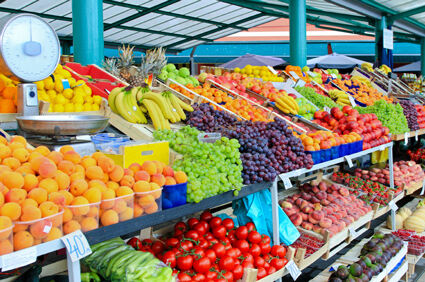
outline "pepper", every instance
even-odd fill
[[[101,280],[99,276],[94,272],[89,272],[85,273],[82,273],[81,276],[81,282],[100,282]]]

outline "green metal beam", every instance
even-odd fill
[[[36,15],[40,17],[49,19],[65,21],[72,22],[72,18],[62,16],[58,16],[49,14],[34,12],[29,11],[25,11],[25,13],[28,13]],[[18,14],[16,13],[20,13],[24,12],[22,10],[0,7],[0,12],[11,13]]]
[[[307,53],[306,21],[307,20],[306,9],[306,0],[291,0],[289,7],[290,11],[290,63],[295,66],[303,67],[306,65]]]
[[[425,38],[421,38],[420,44],[421,48],[421,72],[423,77],[425,77]]]
[[[413,15],[418,14],[425,12],[425,5],[412,9],[396,14],[392,16],[390,16],[390,18],[393,22],[394,21],[398,19],[401,19],[409,17]]]
[[[150,13],[155,12],[160,9],[179,1],[180,0],[169,0],[145,10],[139,12],[133,15],[126,17],[111,24],[105,24],[104,31],[108,30],[112,28],[116,27],[133,20],[141,17]]]

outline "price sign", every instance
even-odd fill
[[[338,77],[334,74],[331,74],[331,76],[334,80],[335,79]]]
[[[289,189],[293,187],[291,182],[289,178],[288,177],[284,177],[282,176],[280,177],[284,185],[285,189]]]
[[[286,267],[291,276],[294,281],[301,275],[301,272],[298,267],[294,262],[295,261],[291,260],[287,263]]]
[[[277,75],[279,73],[271,66],[267,66],[267,67],[273,74]]]
[[[356,107],[356,103],[354,99],[351,95],[348,94],[348,96],[350,103],[352,107]]]
[[[425,181],[424,179],[422,189],[420,195],[423,195],[425,191]]]
[[[313,78],[317,76],[319,74],[309,71],[307,71],[307,74],[312,77],[313,77]]]
[[[345,156],[345,158],[347,162],[347,163],[350,168],[354,166],[353,165],[351,158],[347,156]]]
[[[331,109],[328,107],[326,106],[322,109],[325,111],[329,113],[331,112]]]
[[[295,82],[291,79],[290,78],[286,81],[288,82],[290,87],[293,87],[295,84]]]
[[[388,203],[388,207],[389,206],[391,210],[396,211],[398,210],[398,208],[394,201],[392,200]]]
[[[297,80],[301,78],[293,71],[288,72],[292,75],[291,76]]]
[[[89,244],[86,238],[82,232],[80,231],[82,230],[78,230],[65,236],[61,238],[61,239],[65,245],[70,257],[73,262],[77,261],[91,254],[92,252]]]
[[[354,229],[353,227],[349,227],[349,232],[351,237],[356,238],[357,237],[357,233]]]
[[[8,254],[1,256],[1,269],[3,272],[9,270],[18,268],[35,262],[37,258],[37,254],[36,249],[35,247],[31,247],[25,249]]]
[[[296,82],[296,83],[294,87],[299,87],[297,86],[303,87],[306,83],[306,82],[300,79]]]
[[[408,143],[409,136],[409,132],[405,132],[407,133],[404,133],[404,142],[406,146]]]
[[[70,88],[71,88],[70,85],[69,81],[67,80],[69,79],[62,79],[62,83],[63,87],[64,90]]]
[[[418,141],[418,131],[415,131],[415,141]]]

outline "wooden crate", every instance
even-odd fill
[[[296,249],[296,253],[294,259],[295,263],[296,263],[300,270],[302,270],[306,268],[321,258],[328,250],[329,246],[329,242],[326,242],[322,247],[308,257],[305,256],[306,252],[306,248],[300,248]]]
[[[419,136],[425,134],[425,129],[420,129],[416,131],[410,131],[409,134],[409,138],[411,137],[415,137],[417,135]],[[406,139],[405,138],[405,134],[394,134],[390,136],[393,141],[398,141]]]
[[[404,187],[405,195],[409,195],[413,193],[422,188],[423,184],[423,180],[422,180],[415,182],[411,183],[408,185]]]
[[[374,203],[373,206],[374,213],[373,218],[374,219],[379,217],[385,214],[391,210],[389,206],[388,205],[382,206],[378,204]],[[393,200],[395,204],[396,203],[402,199],[403,197],[404,199],[404,192],[400,192],[395,198],[392,193],[390,196],[390,201]]]

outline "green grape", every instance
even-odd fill
[[[326,106],[330,108],[337,107],[341,109],[342,107],[334,102],[331,98],[322,95],[317,93],[316,92],[313,88],[309,87],[301,87],[299,86],[295,88],[300,94],[311,102],[319,108],[322,109]]]

